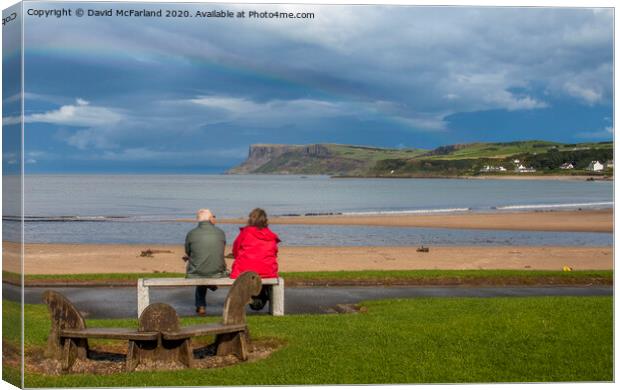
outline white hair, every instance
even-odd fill
[[[197,211],[196,217],[197,221],[206,221],[210,220],[213,215],[211,211],[208,209],[201,209]]]

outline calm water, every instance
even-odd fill
[[[613,244],[613,235],[604,233],[558,232],[508,231],[420,228],[404,228],[360,226],[276,225],[272,225],[271,229],[277,233],[282,240],[282,245],[291,246],[400,246],[458,246],[462,245],[487,246],[609,246]],[[185,234],[196,224],[175,222],[133,222],[34,222],[26,223],[26,236],[28,242],[91,243],[129,243],[180,244],[184,242]],[[218,224],[225,234],[230,245],[238,233],[239,225]]]
[[[221,217],[244,217],[253,207],[263,207],[270,215],[339,212],[343,213],[438,210],[445,209],[489,210],[493,208],[534,206],[539,207],[565,205],[612,205],[613,182],[555,181],[421,179],[333,179],[322,176],[310,176],[162,175],[116,176],[94,175],[84,176],[73,175],[69,176],[27,176],[25,182],[25,207],[27,216],[131,216],[143,218],[169,218],[192,217],[197,209],[208,207]]]
[[[611,207],[613,203],[613,182],[515,180],[385,179],[333,179],[323,176],[151,175],[36,175],[25,178],[25,215],[29,218],[25,228],[26,242],[93,242],[170,243],[182,242],[185,232],[193,225],[168,221],[180,218],[192,218],[198,208],[210,207],[219,217],[243,217],[254,207],[262,207],[271,215],[318,213],[382,213],[403,212],[414,213],[439,212],[452,210],[486,212],[502,209],[507,210],[591,207]],[[470,230],[327,226],[276,226],[287,245],[440,245],[611,245],[612,234],[523,232],[495,232]],[[15,233],[11,221],[4,221],[5,239]],[[236,235],[236,226],[222,225],[230,238]],[[72,222],[76,218],[93,219],[101,222]],[[43,222],[40,217],[52,221]]]

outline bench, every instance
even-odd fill
[[[51,319],[51,327],[44,356],[61,360],[61,368],[64,373],[71,368],[77,358],[87,359],[91,353],[88,344],[88,338],[122,339],[128,340],[130,345],[134,342],[157,342],[160,333],[156,331],[142,331],[126,328],[87,328],[84,318],[71,302],[60,293],[49,290],[43,293],[43,300],[48,306]],[[127,363],[127,368],[136,367],[128,356]]]
[[[253,272],[245,272],[235,280],[225,300],[221,323],[200,324],[183,327],[174,327],[168,330],[162,330],[162,342],[186,344],[187,350],[191,350],[191,338],[209,335],[216,335],[215,341],[216,355],[221,356],[233,354],[242,360],[247,360],[250,347],[249,333],[246,322],[246,311],[245,306],[252,301],[252,297],[260,293],[262,285],[260,276]],[[182,357],[181,361],[186,360]]]
[[[192,337],[215,335],[216,355],[221,356],[235,354],[240,360],[247,360],[250,347],[249,333],[246,322],[245,307],[261,289],[261,279],[256,273],[246,272],[238,277],[232,285],[225,300],[222,323],[210,323],[181,327],[177,313],[172,307],[164,303],[155,303],[146,307],[140,315],[138,329],[118,328],[87,328],[83,317],[69,300],[55,291],[46,291],[43,298],[50,311],[51,321],[51,328],[48,338],[46,356],[60,360],[62,371],[66,372],[72,367],[76,358],[89,358],[88,338],[120,339],[129,341],[126,363],[126,371],[133,371],[140,362],[172,363],[177,362],[192,368],[193,352],[191,345]]]
[[[208,286],[232,286],[236,279],[224,278],[147,278],[145,279],[138,279],[137,288],[137,313],[139,317],[144,310],[149,304],[150,299],[149,292],[149,287],[168,287],[191,286],[207,285]],[[262,280],[262,285],[270,286],[269,297],[269,312],[275,316],[280,316],[284,315],[284,282],[283,278],[267,278]]]

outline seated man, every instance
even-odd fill
[[[216,217],[209,209],[202,209],[197,212],[198,226],[190,231],[186,237],[185,244],[186,275],[187,278],[221,278],[228,277],[224,255],[226,241],[224,232],[219,228],[215,226]],[[218,288],[215,286],[197,286],[195,292],[195,299],[196,313],[201,316],[206,315],[206,293],[208,288],[214,291]]]

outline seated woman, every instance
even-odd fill
[[[230,278],[234,279],[244,272],[251,271],[258,273],[261,278],[278,278],[278,265],[277,260],[279,237],[268,228],[268,221],[266,212],[263,209],[257,208],[250,212],[247,224],[247,226],[240,228],[240,232],[233,245],[233,252],[234,260],[231,273]],[[261,310],[265,305],[268,299],[268,291],[266,286],[263,286],[261,292],[253,301],[250,307],[254,310]]]

